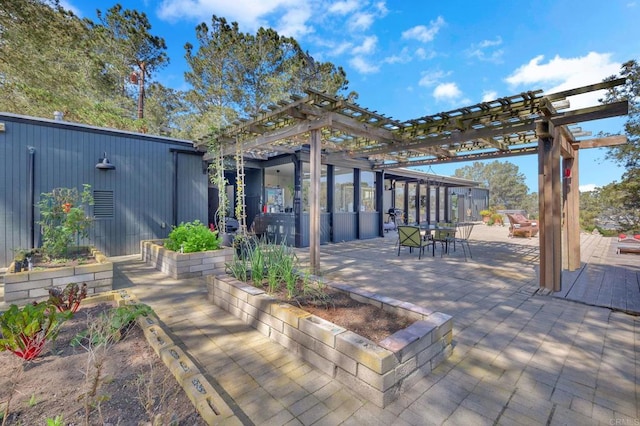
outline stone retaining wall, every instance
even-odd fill
[[[13,273],[7,272],[4,278],[4,301],[11,303],[26,303],[37,299],[49,297],[48,289],[52,287],[64,288],[68,283],[87,283],[87,294],[92,294],[112,290],[113,282],[113,264],[98,250],[92,248],[92,254],[98,263],[69,267],[51,268],[44,270],[36,270]],[[8,270],[13,270],[12,265]]]
[[[192,253],[181,253],[166,249],[162,244],[164,240],[143,240],[141,243],[141,257],[143,261],[152,265],[157,269],[175,279],[179,279],[197,277],[219,273],[223,273],[225,269],[225,263],[232,261],[234,250],[230,248]]]
[[[391,335],[378,344],[294,306],[278,301],[259,289],[228,276],[209,276],[207,280],[209,300],[255,328],[269,338],[279,343],[318,369],[343,383],[366,399],[383,408],[396,399],[401,392],[411,387],[417,380],[426,375],[452,353],[452,317],[443,313],[433,312],[413,304],[382,296],[346,285],[336,283],[324,282],[332,287],[349,294],[354,299],[416,320],[412,325]]]

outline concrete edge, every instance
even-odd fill
[[[210,383],[205,374],[172,339],[171,334],[165,327],[152,307],[152,315],[140,317],[136,320],[150,346],[172,374],[204,421],[209,425],[230,424],[242,424],[233,411]],[[85,298],[81,303],[90,304],[105,302],[113,302],[118,306],[133,305],[141,303],[136,296],[130,294],[125,290],[114,290]]]

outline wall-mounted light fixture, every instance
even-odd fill
[[[95,167],[96,169],[103,170],[115,170],[115,165],[111,164],[109,160],[106,155],[106,152],[104,152],[103,157],[99,158],[98,162]]]

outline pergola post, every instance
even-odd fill
[[[320,267],[320,205],[319,199],[320,193],[321,167],[321,136],[318,128],[310,131],[310,191],[309,195],[310,209],[310,263],[311,273],[318,274]]]
[[[561,246],[561,223],[560,216],[561,212],[560,157],[560,140],[554,141],[554,134],[553,125],[547,121],[537,123],[536,132],[539,137],[538,144],[539,176],[539,199],[540,221],[539,241],[540,259],[539,286],[554,292],[561,291],[561,279],[562,259],[561,250],[556,249]]]
[[[581,265],[580,239],[579,202],[579,191],[578,156],[579,150],[573,149],[570,156],[564,157],[562,161],[563,181],[563,224],[562,228],[563,236],[562,246],[563,262],[563,268],[573,271],[578,269]]]

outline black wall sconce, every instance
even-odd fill
[[[104,151],[103,158],[99,158],[98,162],[95,167],[95,168],[101,170],[115,170],[115,165],[111,164],[109,160],[106,155],[106,151],[105,153]]]

